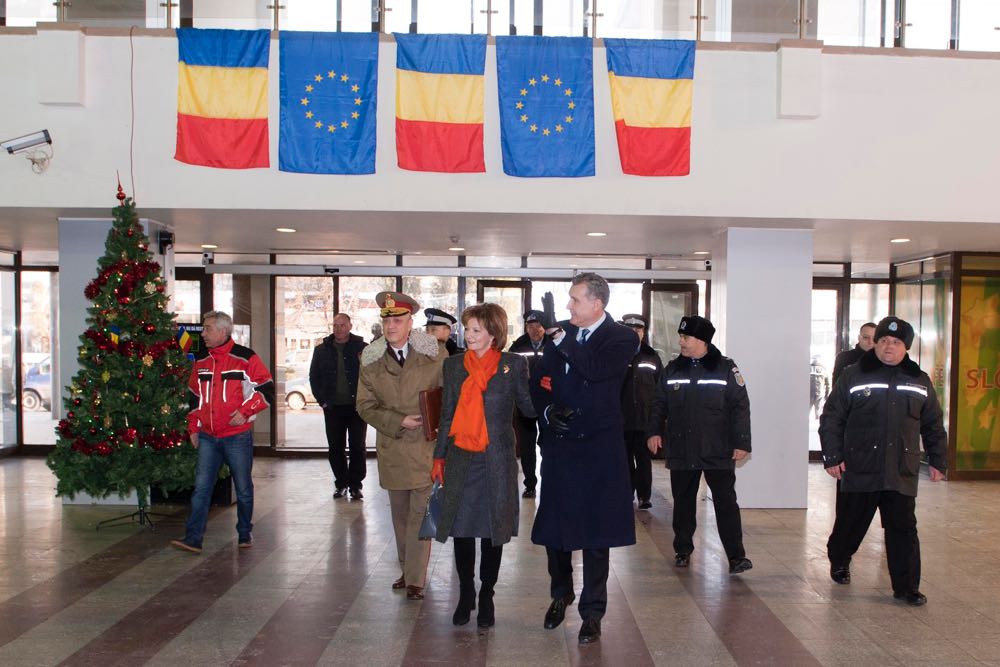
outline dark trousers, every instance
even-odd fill
[[[735,488],[735,470],[705,470],[694,470],[670,471],[672,493],[674,504],[673,514],[674,548],[677,554],[689,554],[694,550],[693,537],[697,523],[696,518],[697,496],[702,472],[711,491],[714,505],[719,535],[729,560],[746,556],[743,544],[741,518]]]
[[[579,613],[583,619],[599,620],[604,616],[607,605],[607,581],[609,574],[609,549],[583,549],[583,587],[579,602]],[[548,569],[551,580],[550,591],[552,599],[558,599],[573,593],[573,581],[572,552],[547,548]]]
[[[651,496],[652,474],[651,454],[646,444],[646,439],[644,431],[624,431],[627,458],[630,474],[631,484],[637,498],[640,502],[649,500]]]
[[[475,585],[474,581],[475,563],[475,538],[453,538],[455,562],[460,584],[460,605],[470,609],[475,607]],[[494,588],[497,581],[502,558],[503,545],[494,546],[489,538],[482,538],[481,543],[480,574],[480,600],[492,599]]]
[[[888,567],[894,592],[908,593],[918,591],[920,582],[920,552],[915,513],[915,497],[904,495],[894,491],[876,491],[878,492],[838,493],[837,514],[833,530],[827,544],[829,558],[832,565],[848,565],[865,537],[876,510],[879,510],[884,531]]]
[[[536,465],[536,444],[538,436],[537,419],[524,417],[518,413],[514,417],[520,449],[521,464],[525,489],[535,489],[537,484]]]
[[[367,425],[358,414],[353,405],[329,405],[324,410],[326,433],[329,450],[328,457],[335,481],[336,488],[361,489],[366,473],[366,448],[365,444]],[[349,445],[350,455],[349,464],[345,453],[345,447]]]

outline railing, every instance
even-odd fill
[[[830,45],[1000,51],[1000,0],[111,0],[0,0],[0,26],[30,26],[40,22],[71,22],[93,27],[206,27],[361,32],[474,33],[492,35],[535,35],[696,39],[726,42],[773,42],[781,38],[819,39]]]

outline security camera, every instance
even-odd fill
[[[704,263],[705,267],[706,270],[710,270],[712,268],[712,264],[711,260],[706,259]]]
[[[214,252],[207,251],[202,253],[202,264],[205,266],[212,264],[214,264]]]
[[[44,144],[52,144],[52,140],[48,130],[42,130],[31,134],[0,142],[0,148],[11,154],[19,153]]]

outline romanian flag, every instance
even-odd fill
[[[397,56],[396,89],[396,142],[399,167],[406,170],[441,172],[484,172],[483,124],[484,120],[484,82],[486,43],[486,35],[396,34]]]
[[[695,53],[695,42],[684,40],[605,39],[614,115],[622,170],[627,174],[647,176],[682,176],[690,173],[690,141]]]
[[[268,73],[270,30],[233,30],[185,28],[177,30],[179,56],[176,160],[190,164],[233,169],[268,167]]]
[[[595,172],[595,147],[593,81],[593,40],[586,37],[501,36],[496,38],[496,45],[503,170],[508,175],[523,177],[574,177],[593,176]]]
[[[378,44],[378,33],[345,33],[286,31],[280,33],[280,105],[279,170],[288,172],[338,174],[373,174],[376,167],[376,139]]]
[[[118,345],[120,338],[120,328],[116,325],[111,325],[108,330],[109,334],[109,338],[113,344]]]
[[[187,354],[192,344],[192,338],[184,327],[179,327],[176,338],[179,346],[183,353]]]

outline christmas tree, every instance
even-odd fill
[[[57,425],[57,445],[47,462],[58,478],[57,496],[73,495],[81,490],[98,498],[116,493],[123,497],[136,489],[140,508],[147,507],[150,484],[169,492],[194,486],[197,454],[187,435],[187,382],[190,364],[176,341],[173,314],[166,310],[168,300],[159,264],[153,261],[147,238],[139,222],[133,201],[126,197],[119,184],[120,205],[113,210],[114,223],[107,237],[105,254],[98,262],[98,275],[83,291],[92,304],[88,309],[87,330],[80,336],[79,369],[68,388],[68,398],[64,398],[65,416]]]

